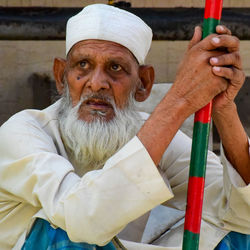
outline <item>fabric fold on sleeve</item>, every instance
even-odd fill
[[[224,171],[224,186],[226,198],[226,204],[224,204],[224,209],[222,210],[221,217],[225,224],[224,226],[228,229],[234,231],[238,231],[246,234],[250,234],[250,226],[249,228],[250,222],[250,184],[246,186],[246,184],[242,178],[227,159],[224,152],[222,145],[221,146],[221,161],[223,165]]]
[[[66,229],[72,240],[77,241],[85,240],[92,244],[98,234],[98,244],[103,245],[115,235],[129,222],[150,210],[157,205],[173,197],[171,190],[169,190],[153,162],[148,153],[137,137],[135,137],[111,158],[107,162],[102,170],[96,170],[94,175],[91,171],[83,176],[80,184],[73,188],[64,202],[65,212]],[[85,220],[84,226],[79,227],[75,226],[83,219]],[[88,202],[88,206],[84,205]],[[73,205],[78,204],[78,206]]]
[[[14,244],[23,231],[27,229],[30,219],[42,208],[50,223],[65,230],[72,241],[92,243],[99,245],[104,245],[119,232],[130,222],[164,201],[173,197],[172,191],[168,188],[145,148],[137,137],[132,138],[126,145],[109,159],[102,169],[88,172],[81,178],[75,174],[72,164],[58,153],[53,140],[39,125],[36,121],[31,120],[27,121],[23,118],[19,118],[17,123],[14,118],[0,128],[1,141],[0,152],[2,159],[0,166],[1,195],[6,201],[12,200],[5,205],[6,213],[1,214],[1,219],[5,221],[5,225],[10,226],[13,219],[20,221],[18,231],[10,244]],[[10,237],[9,233],[0,237]]]

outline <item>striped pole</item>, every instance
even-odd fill
[[[211,117],[212,101],[196,113],[195,112],[193,135],[192,147],[190,164],[189,179],[187,197],[187,204],[186,211],[184,228],[183,245],[183,250],[195,250],[199,248],[199,240],[201,220],[203,199],[204,192],[205,176],[207,156],[208,144]],[[210,34],[216,32],[216,27],[220,21],[222,8],[222,4],[223,0],[206,0],[205,11],[203,25],[203,39]]]

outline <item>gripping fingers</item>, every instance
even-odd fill
[[[227,26],[221,25],[217,25],[216,28],[216,32],[219,34],[223,34],[232,35],[231,30],[226,27]]]
[[[244,72],[240,70],[235,67],[223,67],[213,66],[213,73],[218,76],[223,77],[229,80],[232,84],[234,83],[239,84],[243,84],[245,77]]]
[[[202,37],[202,30],[200,26],[196,26],[194,32],[193,36],[190,42],[189,41],[188,50],[190,49],[200,41]]]
[[[220,35],[215,37],[214,36],[211,40],[211,43],[217,48],[223,47],[227,48],[228,52],[234,52],[239,50],[239,45],[240,43],[238,38],[234,36],[228,35]]]
[[[239,69],[242,69],[242,63],[240,55],[238,51],[232,53],[226,54],[219,56],[210,58],[210,64],[213,66],[233,66]]]
[[[201,49],[209,51],[212,50],[216,50],[222,48],[228,52],[234,52],[239,50],[239,45],[240,43],[238,38],[237,37],[226,34],[218,35],[212,34],[202,40],[199,45]]]

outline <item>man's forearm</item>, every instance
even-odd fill
[[[161,159],[163,154],[177,132],[180,127],[184,121],[190,114],[189,110],[186,105],[183,101],[175,97],[172,93],[172,89],[171,89],[156,108],[149,118],[140,130],[137,135],[140,140],[143,144],[157,167]]]
[[[246,184],[250,184],[250,164],[249,147],[249,143],[248,138],[240,120],[237,112],[237,108],[235,104],[233,104],[227,109],[220,113],[213,115],[213,119],[217,128],[219,134],[223,145],[226,157],[241,176],[246,183]]]

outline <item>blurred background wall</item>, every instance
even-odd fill
[[[138,14],[153,28],[154,32],[153,44],[147,59],[147,63],[152,64],[156,71],[155,83],[173,83],[178,65],[186,49],[188,41],[192,35],[193,29],[196,24],[201,24],[205,0],[144,0],[114,1],[102,0],[98,1],[82,0],[0,0],[0,125],[13,114],[23,109],[32,108],[43,108],[51,104],[55,91],[52,70],[54,57],[65,57],[65,44],[64,40],[65,32],[64,28],[66,20],[71,13],[77,13],[78,9],[92,3],[108,3],[116,5]],[[224,0],[224,7],[222,20],[241,38],[241,54],[246,77],[250,77],[250,0]],[[249,85],[250,81],[248,79],[237,100],[242,120],[250,136],[250,100],[249,95],[250,89]]]

